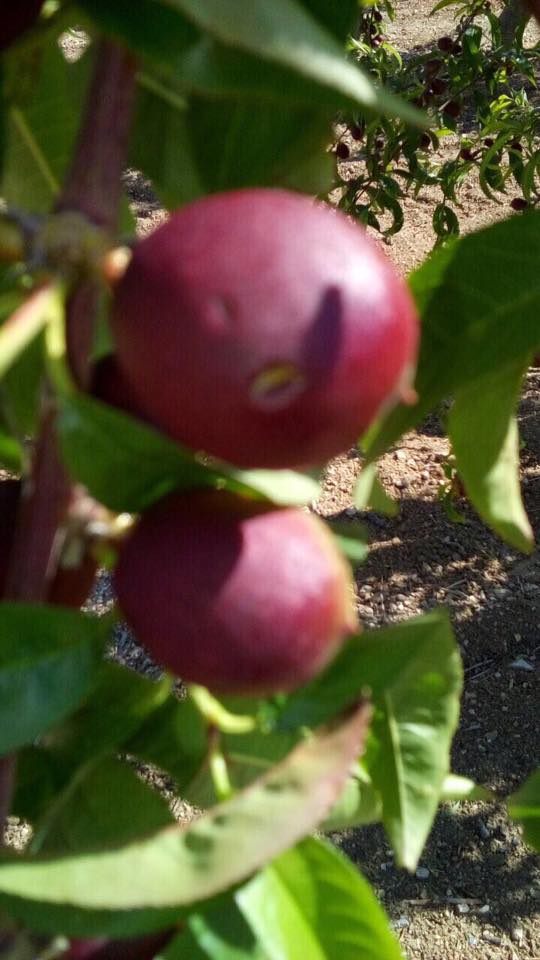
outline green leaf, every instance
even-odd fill
[[[378,696],[374,695],[375,710],[364,762],[375,788],[381,794],[384,826],[395,851],[397,863],[411,870],[415,868],[432,825],[445,779],[449,771],[449,750],[458,720],[462,678],[461,660],[449,622],[441,619],[436,628],[426,631],[422,619],[395,627],[394,636],[398,646],[401,638],[406,643],[416,639],[416,649],[408,664]]]
[[[360,760],[355,766],[348,779],[344,791],[319,829],[326,832],[342,830],[355,826],[361,826],[378,822],[382,819],[382,804],[380,795],[375,789],[368,774]]]
[[[453,242],[439,250],[409,278],[422,321],[422,340],[415,386],[420,400],[415,407],[399,406],[384,419],[370,437],[368,451],[370,459],[376,458],[404,432],[416,424],[445,397],[522,358],[540,344],[538,317],[540,309],[540,276],[537,268],[540,261],[540,212],[532,211],[519,217],[513,217]]]
[[[286,700],[279,713],[276,723],[278,730],[294,730],[303,726],[314,727],[329,720],[361,696],[368,696],[378,703],[407,670],[414,670],[417,659],[423,648],[441,642],[444,648],[454,641],[447,613],[440,610],[392,626],[370,630],[351,638],[328,667],[310,683],[291,694]]]
[[[234,0],[226,6],[215,2],[202,6],[193,0],[169,0],[168,4],[155,0],[140,0],[135,8],[129,0],[119,0],[113,6],[106,0],[81,0],[81,6],[105,30],[130,45],[133,50],[150,61],[145,71],[151,82],[173,82],[176,95],[188,92],[211,97],[246,97],[329,109],[354,105],[399,116],[413,123],[422,123],[422,115],[408,104],[373,86],[369,78],[345,58],[343,47],[332,34],[342,31],[350,16],[351,0],[341,6],[333,21],[330,7],[322,13],[321,0],[314,0],[316,20],[297,0],[280,0],[271,7],[258,0],[250,5],[249,16],[240,0]],[[335,26],[331,32],[326,30],[332,19]]]
[[[291,695],[283,706],[277,722],[277,729],[291,730],[323,722],[362,694],[371,697],[375,710],[366,753],[361,764],[382,800],[383,822],[396,852],[398,862],[409,868],[414,867],[432,823],[444,781],[449,771],[449,748],[458,718],[462,673],[460,657],[447,614],[442,610],[389,627],[369,631],[349,641],[327,670],[310,684]]]
[[[472,780],[466,777],[451,773],[446,776],[442,786],[440,800],[441,802],[456,801],[464,802],[467,801],[488,801],[493,800],[493,796],[483,787],[477,784]]]
[[[236,893],[236,902],[271,960],[306,960],[382,960],[401,960],[402,955],[396,940],[390,932],[387,919],[368,883],[344,856],[324,841],[308,839],[280,857]]]
[[[47,745],[50,751],[56,753],[58,759],[78,766],[102,755],[117,750],[133,738],[165,704],[173,700],[169,695],[171,683],[168,678],[155,682],[119,665],[107,662],[101,665],[94,689],[84,705],[48,736]]]
[[[160,955],[160,960],[268,960],[268,955],[257,941],[254,934],[243,917],[232,895],[227,895],[218,908],[201,913],[191,913],[187,920],[185,932],[175,939]]]
[[[235,481],[250,488],[274,503],[283,506],[291,505],[302,506],[318,499],[320,492],[319,483],[309,475],[289,470],[266,470],[262,469],[246,470],[229,469],[229,474]]]
[[[22,464],[22,451],[19,443],[7,433],[0,429],[0,465],[3,467],[16,473],[20,471]]]
[[[259,499],[273,499],[278,504],[303,504],[317,497],[319,490],[317,483],[308,476],[290,471],[241,471],[219,462],[214,469],[199,462],[190,451],[179,446],[158,431],[114,408],[83,394],[73,394],[61,399],[58,426],[62,453],[72,476],[86,485],[93,496],[112,510],[134,512],[141,511],[171,491],[204,487],[227,488],[234,492]]]
[[[519,441],[518,428],[514,413],[518,402],[524,374],[528,365],[528,356],[526,362],[520,361],[509,367],[505,367],[461,390],[456,397],[448,419],[448,430],[456,460],[457,471],[466,488],[467,495],[481,516],[504,540],[517,549],[530,553],[534,547],[534,536],[521,499],[519,471]]]
[[[149,74],[143,73],[139,78],[139,92],[130,148],[130,162],[151,180],[162,202],[169,210],[204,195],[206,188],[195,158],[188,118],[186,102],[163,81],[157,81]]]
[[[7,853],[0,859],[0,891],[4,894],[42,903],[77,906],[95,910],[125,910],[182,906],[207,898],[248,876],[312,830],[325,815],[343,788],[350,765],[359,751],[366,732],[367,710],[362,706],[332,732],[324,732],[299,745],[282,763],[244,791],[185,827],[170,827],[116,849],[49,858],[37,857],[17,858]]]
[[[532,847],[540,852],[540,769],[537,769],[516,793],[511,796],[507,802],[510,816],[522,824],[525,838]]]
[[[363,466],[352,496],[355,507],[359,510],[371,509],[384,515],[394,517],[399,513],[399,504],[386,493],[377,475],[377,468],[375,463],[368,463]]]
[[[181,53],[197,40],[199,33],[179,11],[174,9],[171,4],[149,0],[138,0],[135,5],[132,0],[117,0],[113,3],[108,0],[79,0],[79,5],[96,23],[100,28],[128,45],[135,52],[159,64],[173,65],[178,62]]]
[[[13,54],[7,83],[8,93],[12,92],[16,101],[9,111],[6,133],[7,141],[3,178],[0,187],[0,193],[8,203],[33,212],[48,212],[58,192],[71,157],[87,82],[91,57],[85,55],[75,63],[68,63],[54,38],[44,51],[42,61],[37,57],[38,69],[34,68],[35,59],[31,62],[31,74],[27,75],[28,61]]]
[[[247,9],[243,0],[231,0],[225,5],[219,0],[209,0],[204,5],[195,0],[170,0],[171,5],[178,9],[198,27],[224,46],[247,53],[258,58],[263,65],[266,61],[289,69],[332,90],[351,101],[373,110],[381,110],[414,122],[418,121],[418,112],[381,90],[377,90],[360,70],[345,59],[342,46],[295,0],[275,0],[270,7],[264,0],[253,0]]]
[[[128,740],[125,748],[127,753],[155,766],[167,773],[175,780],[178,791],[184,796],[188,787],[205,761],[208,753],[208,732],[204,719],[189,696],[180,701],[170,696],[163,705],[149,716],[133,737]]]
[[[108,758],[98,763],[92,763],[57,797],[40,822],[36,824],[30,846],[30,853],[34,855],[40,852],[49,856],[59,856],[122,846],[174,823],[174,819],[165,800],[142,781],[130,767],[116,759]]]
[[[35,289],[16,311],[0,326],[0,380],[9,369],[49,322],[63,315],[64,304],[63,291],[59,284],[55,282],[49,282]]]
[[[192,456],[155,430],[111,407],[82,394],[61,399],[58,428],[63,456],[72,476],[86,485],[95,498],[113,510],[133,512],[143,509],[172,490],[202,486],[215,485],[217,475],[194,460]]]
[[[332,518],[326,518],[328,525],[336,540],[339,547],[353,566],[357,566],[363,563],[367,559],[369,552],[368,541],[368,533],[364,524],[358,521],[350,520],[343,520]]]
[[[88,617],[80,613],[58,608],[7,603],[0,605],[0,756],[30,742],[72,712],[88,694],[94,684],[103,646],[109,629],[106,621]]]

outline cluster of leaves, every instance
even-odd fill
[[[459,233],[459,187],[474,173],[486,198],[501,204],[510,185],[522,193],[506,203],[517,212],[540,204],[540,127],[535,103],[537,79],[538,47],[523,46],[523,30],[517,31],[512,46],[503,43],[499,18],[492,12],[489,0],[442,0],[433,11],[452,5],[456,7],[456,25],[453,34],[442,36],[428,49],[402,56],[384,34],[385,18],[396,19],[392,5],[369,7],[363,11],[356,37],[350,40],[351,53],[372,77],[408,101],[427,111],[431,124],[429,132],[412,131],[397,118],[377,118],[367,122],[353,113],[335,146],[341,192],[340,207],[388,237],[402,229],[404,217],[402,200],[406,194],[416,198],[425,186],[437,187],[441,194],[433,213],[433,228],[437,243]],[[352,174],[347,162],[357,163]],[[445,157],[437,153],[443,147]]]
[[[161,957],[266,960],[287,956],[399,960],[400,950],[368,885],[338,852],[321,839],[306,839],[316,825],[329,829],[382,821],[400,864],[414,870],[441,799],[474,796],[474,784],[449,775],[449,748],[458,717],[462,675],[459,652],[445,611],[354,637],[321,677],[290,695],[264,701],[216,700],[196,688],[179,701],[166,677],[156,683],[103,659],[115,616],[100,619],[52,607],[3,603],[0,608],[0,757],[18,752],[12,811],[34,829],[24,854],[4,850],[0,858],[1,934],[13,938],[13,956],[36,955],[34,932],[48,939],[137,936],[170,929]],[[402,129],[417,116],[343,58],[342,47],[356,10],[356,0],[252,1],[249,17],[241,0],[200,4],[197,0],[81,0],[78,6],[57,4],[28,39],[2,57],[2,197],[32,214],[51,210],[66,172],[92,63],[93,44],[76,64],[67,62],[56,45],[59,32],[73,26],[123,39],[139,59],[137,106],[129,159],[151,178],[166,207],[215,190],[257,184],[321,188],[328,158],[324,148],[334,110],[360,110],[363,130],[397,116]],[[478,511],[508,542],[529,551],[533,540],[519,494],[517,429],[513,410],[530,353],[538,347],[540,215],[533,212],[448,246],[413,275],[412,285],[424,327],[415,408],[399,407],[363,438],[369,461],[356,492],[356,505],[389,509],[376,478],[375,457],[449,393],[455,396],[450,428],[460,474]],[[317,492],[311,476],[211,467],[134,419],[68,387],[60,346],[64,321],[64,285],[54,277],[43,287],[21,266],[1,270],[0,319],[18,318],[0,328],[1,411],[0,462],[9,469],[27,471],[26,438],[35,434],[44,377],[56,401],[62,456],[72,478],[115,513],[142,511],[169,490],[204,485],[239,490],[280,503],[308,503]],[[166,802],[125,758],[153,766],[173,780],[177,794],[206,811],[190,825],[176,824]],[[540,782],[536,776],[512,799],[510,808],[537,847]],[[357,562],[366,551],[346,529],[339,540]]]

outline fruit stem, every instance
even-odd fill
[[[221,736],[221,731],[213,726],[209,731],[209,747],[208,762],[214,788],[218,802],[223,802],[230,798],[233,794],[233,790],[228,771],[227,763],[220,744]]]
[[[135,62],[130,53],[106,39],[99,44],[88,97],[70,171],[55,209],[78,211],[102,228],[112,233],[116,226],[122,191],[122,174],[125,163],[135,92]],[[31,475],[24,485],[4,599],[34,602],[45,601],[58,558],[60,543],[58,532],[67,510],[72,492],[70,480],[61,458],[56,433],[56,402],[46,385],[42,406],[40,427],[34,454]],[[90,379],[91,369],[90,354],[100,293],[99,281],[85,278],[73,291],[67,306],[66,333],[70,365],[77,384],[84,388]],[[10,809],[13,786],[13,762],[9,757],[2,760],[3,775],[0,784],[0,825]]]
[[[197,708],[206,720],[209,726],[225,733],[236,734],[251,732],[256,726],[256,720],[251,716],[234,714],[230,712],[204,687],[196,685],[190,685],[188,689],[191,697]]]

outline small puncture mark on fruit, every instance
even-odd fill
[[[204,314],[207,327],[216,333],[225,332],[233,327],[234,323],[234,315],[231,306],[223,299],[219,297],[213,297],[207,301],[204,307]]]
[[[302,372],[292,364],[284,363],[275,363],[258,372],[252,381],[249,392],[254,405],[269,411],[283,409],[290,405],[305,389],[307,384],[306,378]]]

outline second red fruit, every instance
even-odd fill
[[[384,404],[394,402],[410,379],[416,356],[418,325],[414,305],[406,287],[382,252],[358,225],[351,223],[344,215],[301,195],[278,190],[253,189],[210,196],[182,208],[137,247],[130,264],[115,293],[112,321],[120,370],[149,419],[177,441],[240,466],[280,468],[320,464],[351,446],[361,435]]]
[[[119,604],[137,637],[157,662],[183,679],[221,692],[263,695],[290,690],[312,678],[330,660],[346,637],[358,628],[352,601],[351,574],[329,531],[319,519],[298,509],[280,509],[223,492],[202,491],[168,496],[144,514],[132,535],[122,547],[114,578]]]

